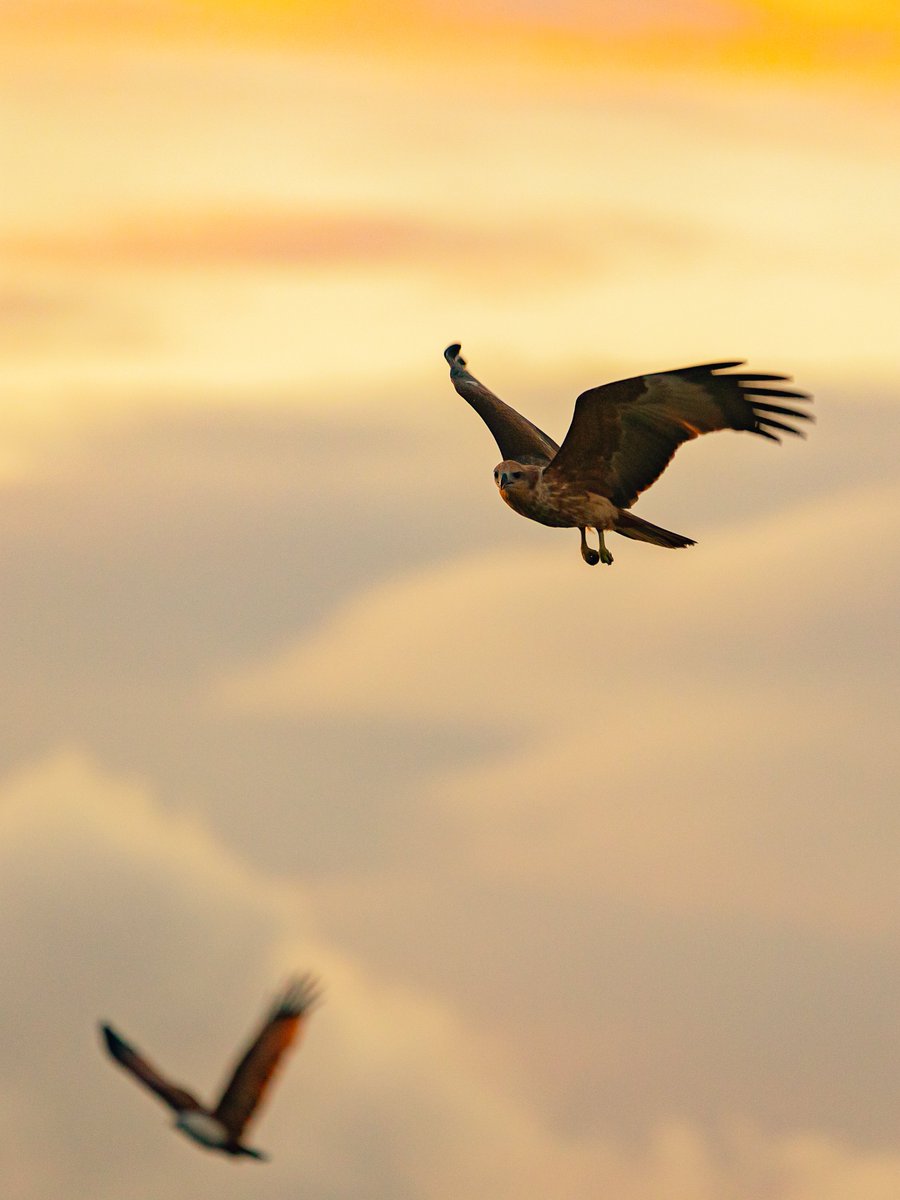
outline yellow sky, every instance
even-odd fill
[[[51,408],[61,415],[180,401],[220,403],[260,394],[329,409],[336,394],[349,412],[378,403],[389,380],[430,380],[448,340],[483,338],[481,353],[520,371],[542,371],[548,383],[582,373],[661,368],[692,359],[762,355],[765,366],[836,377],[894,378],[894,266],[900,253],[897,228],[896,111],[889,97],[835,88],[827,82],[611,69],[561,88],[558,75],[513,65],[484,76],[477,68],[292,49],[140,45],[85,45],[34,47],[2,73],[4,139],[14,162],[1,197],[4,422],[36,422]]]
[[[664,0],[587,2],[538,3],[533,0],[496,0],[492,3],[398,0],[374,6],[361,0],[307,0],[303,4],[277,0],[197,0],[183,4],[149,0],[120,4],[86,1],[58,2],[8,4],[2,17],[10,30],[46,38],[60,32],[69,37],[138,37],[146,41],[187,38],[209,42],[355,46],[391,55],[431,55],[438,60],[453,54],[489,61],[505,54],[571,69],[594,69],[601,63],[718,69],[782,70],[791,73],[813,70],[847,77],[892,79],[900,62],[900,16],[893,0]]]

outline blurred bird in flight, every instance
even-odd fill
[[[809,413],[792,406],[810,399],[805,393],[778,385],[790,382],[790,376],[727,371],[744,365],[741,361],[718,362],[636,377],[595,387],[578,395],[570,427],[561,446],[489,390],[468,371],[458,342],[444,351],[455,390],[479,413],[497,442],[503,460],[494,470],[494,480],[505,503],[523,516],[549,526],[579,528],[583,560],[590,565],[614,562],[603,537],[608,529],[629,538],[675,549],[695,544],[692,539],[656,526],[628,511],[640,495],[661,475],[680,444],[699,435],[723,429],[745,430],[779,442],[778,432],[803,436],[788,420],[813,420]],[[591,527],[599,535],[599,552],[588,545],[586,531]],[[787,399],[791,406],[773,402]]]
[[[203,1105],[189,1092],[165,1079],[140,1053],[127,1043],[107,1024],[100,1025],[107,1049],[115,1060],[168,1105],[176,1114],[175,1127],[200,1145],[231,1155],[265,1159],[265,1154],[242,1143],[245,1127],[255,1113],[284,1053],[299,1034],[301,1024],[320,996],[315,979],[305,975],[287,986],[277,999],[257,1035],[236,1066],[215,1108],[210,1109]]]

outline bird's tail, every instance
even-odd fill
[[[259,1150],[239,1144],[230,1152],[238,1155],[247,1156],[259,1161],[268,1161],[269,1156],[265,1153]]]
[[[681,548],[696,544],[694,540],[673,532],[666,530],[643,519],[624,509],[620,509],[615,521],[614,530],[618,533],[629,538],[650,543],[668,548]]]

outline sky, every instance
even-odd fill
[[[7,3],[0,5],[0,562],[0,944],[3,948],[0,1177],[7,1200],[194,1198],[495,1200],[894,1200],[900,1189],[897,1010],[900,1003],[896,706],[900,377],[895,350],[900,266],[896,6],[879,0],[664,0],[333,3]],[[810,437],[780,445],[724,433],[685,447],[636,511],[698,541],[679,554],[612,537],[613,568],[585,568],[575,534],[519,520],[494,494],[495,444],[449,383],[442,349],[458,339],[475,374],[559,440],[581,389],[627,375],[734,357],[793,377],[816,397]],[[276,988],[308,969],[326,992],[252,1131],[269,1164],[210,1156],[167,1128],[168,1114],[102,1055],[96,1022],[106,1019],[176,1080],[211,1100]]]

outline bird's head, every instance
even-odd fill
[[[523,494],[534,489],[537,485],[541,471],[539,467],[520,463],[514,460],[504,460],[493,470],[494,480],[503,498],[507,499],[509,494]]]

